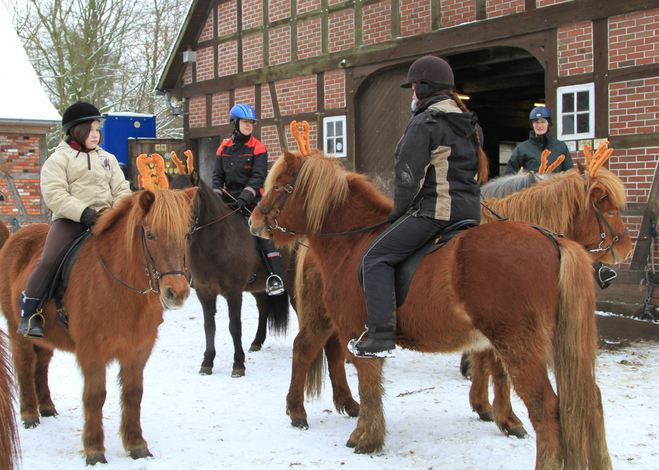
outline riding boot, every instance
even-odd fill
[[[349,349],[356,357],[363,358],[392,358],[396,356],[395,347],[396,332],[390,328],[384,327],[367,327],[367,330],[356,340],[351,340],[349,344]],[[362,338],[368,333],[368,339]]]
[[[39,324],[39,318],[41,319],[41,323],[45,325],[45,320],[42,314],[41,310],[37,310],[42,299],[26,297],[24,292],[22,292],[19,304],[21,317],[17,333],[28,338],[37,339],[43,338],[44,334],[44,330],[43,326]]]

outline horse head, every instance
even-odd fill
[[[123,207],[126,214],[126,235],[125,242],[127,259],[136,260],[132,269],[143,274],[145,265],[149,279],[149,287],[159,294],[161,303],[166,309],[181,309],[189,296],[189,276],[186,264],[186,245],[192,219],[191,207],[198,188],[189,188],[181,191],[163,190],[146,190],[135,193],[126,204],[120,204],[116,215],[120,214]],[[104,242],[103,232],[108,229],[111,221],[100,220],[97,234],[98,246]],[[115,239],[116,244],[122,242]]]

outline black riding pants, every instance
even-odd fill
[[[395,273],[394,269],[396,264],[406,259],[441,229],[449,226],[451,222],[437,220],[425,217],[414,217],[406,213],[374,240],[363,255],[360,265],[363,277],[363,288],[365,296],[368,317],[367,324],[369,332],[396,332],[396,325]]]
[[[67,219],[62,218],[54,221],[48,233],[41,256],[35,268],[29,278],[25,290],[26,297],[41,299],[45,297],[49,288],[53,281],[59,266],[67,252],[73,243],[87,228],[84,224]]]

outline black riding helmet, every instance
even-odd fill
[[[78,101],[66,109],[63,115],[62,122],[62,127],[65,135],[69,135],[69,130],[75,125],[86,121],[95,120],[104,121],[105,117],[101,115],[99,110],[93,105],[89,103]]]
[[[416,60],[410,67],[406,82],[399,86],[403,88],[411,88],[413,83],[417,83],[416,94],[419,99],[423,99],[431,95],[438,90],[454,88],[454,75],[450,66],[445,60],[435,56],[428,55]],[[419,84],[424,84],[424,87],[419,87]]]

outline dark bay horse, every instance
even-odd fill
[[[627,231],[618,209],[625,206],[625,193],[621,180],[603,167],[592,177],[589,171],[582,168],[558,175],[549,182],[547,177],[537,179],[522,175],[507,176],[493,181],[482,188],[487,195],[493,184],[498,195],[519,191],[521,179],[528,188],[535,183],[535,187],[512,197],[485,201],[500,216],[544,226],[555,232],[564,233],[591,251],[594,260],[614,262],[613,256],[607,249],[598,249],[603,240],[593,203],[603,212],[615,235],[619,236]],[[349,353],[345,348],[335,346],[331,320],[327,315],[322,297],[322,280],[312,253],[301,249],[298,259],[296,293],[300,331],[295,341],[291,384],[287,400],[287,411],[294,427],[308,428],[307,416],[304,407],[304,390],[310,398],[317,396],[322,388],[323,372],[322,344],[324,344],[334,395],[334,402],[339,412],[345,411],[352,416],[358,416],[359,406],[351,395],[342,366],[344,357]],[[491,349],[471,353],[471,375],[470,404],[484,421],[494,421],[505,434],[523,437],[527,434],[522,423],[513,411],[510,399],[510,384],[502,364]],[[618,242],[621,252],[631,252],[632,238],[625,234]],[[494,408],[489,402],[488,387],[490,374],[493,378],[495,394]],[[482,207],[483,224],[497,220],[492,211]],[[614,236],[607,228],[605,235],[607,246]],[[590,179],[588,187],[584,185],[584,174],[588,174]]]
[[[85,421],[82,437],[87,464],[106,463],[102,411],[106,395],[106,366],[115,359],[120,365],[122,415],[120,429],[124,447],[134,459],[152,456],[142,435],[140,420],[143,386],[143,371],[156,339],[158,326],[163,320],[163,308],[180,309],[190,293],[184,255],[192,217],[191,205],[197,189],[182,191],[159,190],[137,192],[119,201],[115,207],[104,212],[94,227],[94,235],[89,238],[79,253],[70,275],[68,287],[63,299],[64,308],[69,314],[69,330],[57,322],[55,301],[47,302],[43,312],[46,326],[44,339],[32,340],[16,334],[20,314],[18,304],[21,293],[40,256],[49,227],[45,224],[36,224],[23,228],[10,238],[0,253],[0,305],[7,320],[20,396],[20,412],[24,427],[29,428],[39,425],[39,414],[44,417],[57,415],[48,386],[48,367],[55,348],[75,353],[78,364],[84,376],[83,400]]]
[[[536,468],[612,468],[606,444],[600,394],[594,378],[594,367],[597,351],[592,261],[580,245],[568,240],[552,240],[538,230],[517,222],[498,222],[469,229],[423,260],[413,280],[406,303],[398,310],[398,345],[424,353],[493,348],[505,366],[515,389],[526,405],[537,436]],[[304,234],[321,274],[324,302],[339,342],[343,346],[362,333],[366,315],[363,296],[356,275],[361,254],[382,229],[341,237],[327,237],[320,235],[358,230],[381,223],[390,213],[391,203],[360,175],[340,170],[337,161],[323,157],[317,150],[305,157],[285,151],[268,176],[261,212],[255,211],[250,220],[253,233],[271,237],[277,245],[291,243]],[[359,389],[362,402],[357,427],[347,443],[358,452],[376,452],[384,443],[384,418],[382,406],[381,359],[353,359],[359,378]],[[612,248],[616,258],[622,260],[629,255],[621,243]],[[555,393],[547,375],[548,364],[554,367],[557,389]],[[591,193],[600,204],[606,204],[602,188],[592,188]]]
[[[178,175],[169,182],[172,189],[195,187],[199,189],[195,201],[196,227],[189,246],[189,258],[194,287],[203,309],[206,346],[200,374],[212,374],[214,359],[216,355],[215,344],[216,325],[215,320],[217,295],[223,296],[227,300],[229,315],[229,330],[233,339],[234,349],[233,377],[245,376],[245,355],[242,344],[241,310],[243,292],[250,292],[255,298],[259,314],[259,326],[249,351],[259,351],[265,339],[268,322],[275,331],[286,331],[289,312],[289,292],[293,292],[295,276],[291,251],[282,249],[282,260],[287,270],[285,283],[286,293],[276,296],[270,296],[265,292],[266,280],[269,274],[266,265],[243,217],[234,213],[200,177],[194,169],[190,175]]]

